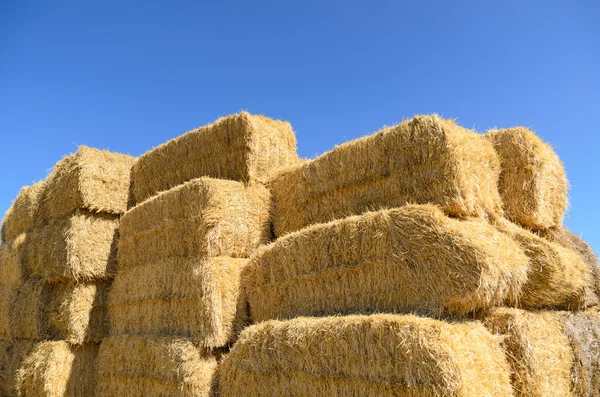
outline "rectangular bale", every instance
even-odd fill
[[[98,344],[92,343],[81,345],[72,345],[64,341],[47,341],[36,344],[32,351],[25,357],[17,374],[17,387],[20,396],[43,397],[60,397],[67,396],[94,397],[96,383],[95,368],[98,350]]]
[[[38,278],[31,278],[17,292],[12,308],[10,319],[10,331],[13,338],[31,339],[36,340],[44,339],[65,340],[75,344],[79,344],[90,341],[100,341],[107,333],[107,309],[106,305],[109,283],[101,282],[49,284]]]
[[[596,397],[600,396],[600,314],[596,311],[589,311],[573,312],[565,313],[565,331],[574,355],[574,364],[571,371],[571,377],[572,389],[576,396]]]
[[[564,312],[552,311],[541,311],[531,312],[518,309],[503,308],[493,311],[484,321],[485,326],[492,332],[503,337],[502,344],[511,367],[511,377],[516,396],[531,397],[564,396],[574,396],[571,381],[571,371],[574,365],[574,355],[564,328]]]
[[[513,396],[509,377],[510,369],[499,343],[500,339],[489,333],[479,321],[451,323],[408,315],[377,314],[369,316],[360,315],[343,317],[301,318],[285,321],[269,321],[247,328],[219,366],[219,382],[218,395],[223,397],[296,396],[415,396],[484,396]]]
[[[77,152],[64,158],[56,164],[48,178],[43,191],[42,198],[39,208],[39,220],[61,219],[67,216],[76,210],[81,209],[96,213],[100,212],[118,215],[126,211],[128,206],[131,174],[131,169],[136,159],[130,156],[92,148],[80,146]]]
[[[216,356],[208,352],[188,339],[154,335],[140,336],[129,335],[108,337],[102,342],[98,357],[97,375],[98,381],[96,392],[96,397],[131,396],[159,397],[163,396],[209,397],[217,364]]]
[[[270,245],[259,248],[243,274],[244,295],[248,300],[252,321],[295,317],[301,315],[333,315],[338,313],[377,312],[405,312],[414,311],[435,316],[447,314],[463,315],[506,303],[515,303],[527,278],[528,259],[515,243],[481,219],[459,220],[447,217],[438,207],[431,205],[408,205],[400,208],[367,213],[323,224],[314,225],[276,240]]]
[[[201,127],[169,141],[142,155],[133,167],[133,190],[136,203],[140,203],[150,197],[190,180],[204,176],[221,179],[229,179],[247,183],[256,182],[265,183],[278,168],[293,164],[298,161],[295,135],[289,123],[257,115],[251,115],[245,112],[218,119],[212,124]]]
[[[578,253],[555,243],[550,242],[515,224],[505,220],[499,220],[495,224],[497,228],[511,238],[518,244],[530,261],[527,282],[524,286],[519,301],[520,305],[524,308],[534,309],[539,308],[572,309],[580,309],[598,303],[597,298],[593,292],[594,287],[592,270],[588,264],[582,260]]]
[[[498,158],[491,144],[479,134],[433,115],[416,117],[368,136],[343,144],[309,162],[281,171],[270,183],[274,200],[274,230],[277,237],[303,228],[311,224],[324,222],[373,210],[396,207],[411,203],[420,204],[433,203],[441,206],[446,213],[458,217],[476,216],[496,218],[502,214],[502,204],[497,187],[500,170]]]
[[[563,164],[550,145],[544,142],[529,129],[521,127],[487,131],[486,136],[493,145],[500,159],[501,169],[499,184],[499,190],[504,206],[505,216],[514,222],[533,230],[544,229],[561,225],[568,205],[568,183]]]
[[[28,231],[33,227],[35,215],[37,212],[45,182],[41,181],[29,186],[23,187],[9,209],[5,214],[2,221],[2,227],[1,234],[3,243],[15,238],[19,235]]]
[[[186,256],[195,257],[229,256],[236,257],[248,257],[256,246],[266,242],[270,237],[270,195],[265,187],[258,185],[248,187],[239,182],[206,178],[202,177],[188,182],[154,197],[128,211],[121,219],[120,238],[118,246],[118,260],[119,268],[132,267],[157,262],[165,258]]]
[[[112,278],[116,269],[116,252],[118,237],[119,219],[116,215],[100,214],[95,214],[79,210],[68,217],[53,221],[32,231],[29,238],[25,253],[25,260],[28,266],[28,270],[32,275],[39,276],[50,282],[83,282],[93,280]]]
[[[27,238],[27,233],[22,233],[13,239],[3,242],[0,246],[0,288],[11,287],[15,287],[21,284],[24,278],[23,251]]]
[[[238,300],[240,296],[240,273],[249,260],[226,257],[217,257],[208,259],[194,258],[173,258],[153,264],[124,269],[118,273],[112,286],[108,303],[108,312],[111,334],[115,335],[130,334],[160,334],[191,338],[201,346],[211,348],[224,346],[232,340],[234,332],[240,327],[236,324],[240,319],[236,312]]]
[[[17,373],[24,359],[32,350],[36,342],[29,340],[13,340],[15,341],[0,340],[0,395],[4,397],[17,397]]]

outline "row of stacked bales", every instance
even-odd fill
[[[245,315],[239,297],[241,274],[255,248],[271,239],[270,220],[270,195],[263,183],[278,167],[290,165],[297,161],[295,139],[291,126],[286,123],[243,113],[221,119],[213,124],[189,132],[142,155],[133,167],[132,176],[133,207],[122,216],[118,249],[118,269],[108,299],[108,308],[110,336],[103,341],[99,351],[97,396],[133,395],[138,396],[208,396],[214,388],[214,376],[218,362],[242,326]]]
[[[3,306],[2,321],[8,320],[8,337],[2,350],[2,388],[5,395],[35,396],[92,395],[95,387],[95,362],[99,343],[107,332],[106,309],[106,296],[114,273],[120,214],[126,210],[129,192],[130,172],[134,157],[81,147],[76,153],[61,160],[45,181],[22,190],[3,220],[2,231],[3,244],[2,269],[20,275],[11,278],[14,282],[14,293]]]
[[[313,160],[280,172],[270,183],[274,206],[273,218],[276,241],[259,249],[242,273],[242,285],[250,322],[260,323],[246,329],[219,367],[219,394],[223,396],[303,395],[512,396],[599,396],[600,318],[592,307],[598,303],[597,260],[585,244],[561,226],[566,206],[566,180],[562,164],[553,151],[530,131],[521,128],[488,132],[484,137],[435,116],[421,116],[362,139],[347,143]]]

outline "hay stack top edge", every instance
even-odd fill
[[[23,186],[10,207],[5,214],[2,220],[2,229],[1,233],[3,243],[15,238],[20,234],[28,231],[32,226],[34,222],[34,217],[37,211],[40,202],[41,196],[45,186],[45,181],[40,181],[30,186]]]
[[[213,123],[188,132],[161,145],[142,155],[133,168],[133,193],[136,204],[160,192],[192,179],[204,176],[241,181],[245,183],[259,182],[265,184],[276,170],[299,161],[296,151],[296,138],[291,125],[287,122],[243,112],[221,118]]]

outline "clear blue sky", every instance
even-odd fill
[[[222,116],[244,110],[290,121],[297,132],[300,155],[310,158],[339,144],[420,113],[438,113],[482,132],[491,127],[530,126],[555,147],[565,164],[571,183],[571,209],[565,223],[600,251],[600,211],[598,207],[600,162],[600,7],[595,1],[473,1],[465,2],[427,1],[312,1],[232,2],[102,1],[7,1],[0,2],[0,213],[5,212],[21,186],[43,178],[55,162],[81,144],[137,155],[175,136]]]

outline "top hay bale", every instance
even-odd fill
[[[457,125],[452,121],[433,116],[418,116],[393,127],[384,129],[375,134],[343,144],[310,162],[302,164],[279,173],[271,182],[275,205],[274,219],[275,235],[279,236],[303,228],[310,224],[324,222],[370,210],[401,206],[408,203],[419,204],[433,203],[441,206],[447,214],[459,217],[476,216],[488,216],[494,219],[502,214],[501,201],[497,187],[500,170],[498,158],[490,142],[480,135]]]
[[[505,214],[511,220],[523,226],[534,230],[547,228],[561,225],[568,205],[567,193],[568,189],[568,183],[563,165],[559,158],[549,145],[545,143],[531,131],[522,127],[488,131],[486,135],[492,143],[500,158],[501,166],[499,189],[504,205]]]
[[[46,182],[39,209],[39,220],[59,219],[79,209],[83,209],[92,212],[99,213],[120,214],[126,211],[129,197],[130,174],[135,158],[130,156],[110,152],[81,146],[76,153],[66,157],[57,163]]]
[[[329,396],[333,397],[362,396],[366,397],[395,396],[429,397],[438,396],[456,396],[504,397],[513,395],[509,377],[509,367],[499,343],[499,338],[492,335],[478,322],[451,323],[413,316],[378,314],[380,315],[315,318],[298,318],[287,321],[269,321],[247,328],[219,366],[219,396],[228,397],[291,396]]]
[[[6,213],[2,221],[2,229],[1,233],[3,243],[15,238],[20,234],[28,231],[33,226],[35,214],[39,205],[41,193],[43,191],[45,182],[41,181],[31,186],[26,186],[22,188],[12,205]]]
[[[296,142],[294,133],[289,123],[257,115],[251,115],[245,112],[218,119],[214,124],[201,127],[163,144],[141,156],[133,168],[133,193],[135,202],[139,203],[156,194],[192,179],[204,176],[241,181],[246,183],[256,181],[265,183],[276,169],[296,163],[298,159],[296,152]]]

